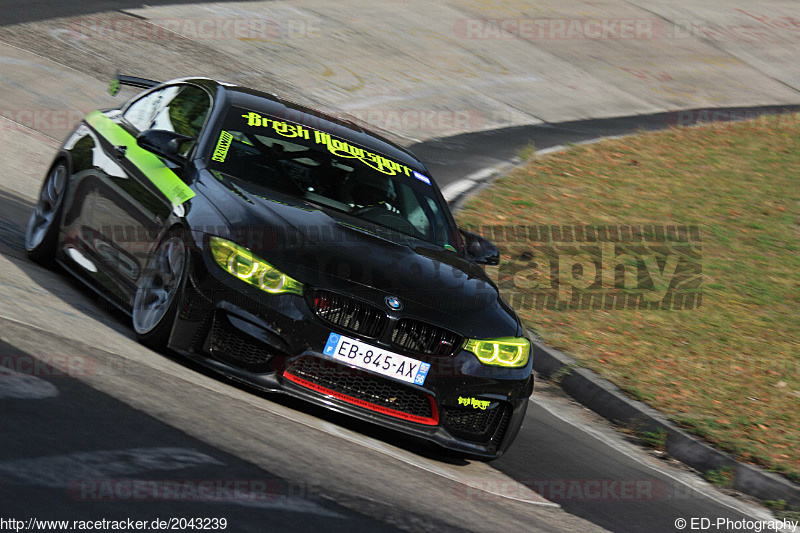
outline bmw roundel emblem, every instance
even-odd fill
[[[397,297],[393,296],[386,296],[384,301],[389,308],[396,311],[402,310],[403,306],[401,301]]]

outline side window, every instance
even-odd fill
[[[139,131],[143,131],[149,128],[158,112],[166,101],[167,101],[177,92],[175,87],[170,87],[152,92],[138,99],[130,105],[123,115],[125,119]]]
[[[433,199],[427,196],[417,195],[417,199],[411,203],[415,206],[407,215],[409,222],[428,238],[440,243],[445,243],[447,238],[446,223],[444,216]]]
[[[156,113],[151,128],[173,131],[189,137],[198,138],[210,109],[211,104],[210,99],[205,91],[197,87],[187,85],[179,87],[176,95]],[[187,142],[180,148],[183,155],[188,154],[195,142]]]

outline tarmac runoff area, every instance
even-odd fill
[[[366,9],[357,2],[247,2],[140,7],[134,2],[105,2],[119,11],[93,12],[89,1],[81,15],[46,20],[58,11],[37,8],[0,14],[0,95],[0,140],[3,144],[1,188],[26,198],[34,198],[52,152],[82,114],[97,107],[117,105],[130,91],[113,100],[104,90],[116,67],[126,73],[161,80],[187,75],[202,75],[271,90],[286,97],[390,131],[397,142],[408,145],[424,140],[448,144],[454,135],[518,127],[525,128],[592,119],[640,115],[664,117],[665,125],[690,123],[698,117],[687,110],[698,108],[761,107],[778,109],[787,104],[800,104],[800,74],[795,63],[800,51],[800,4],[792,2],[713,2],[698,6],[686,1],[609,1],[595,7],[578,1],[520,2],[373,3]],[[487,178],[485,161],[473,157],[470,163]],[[8,308],[1,312],[14,317],[15,309]],[[460,178],[449,176],[443,187]],[[260,21],[257,27],[241,21]]]

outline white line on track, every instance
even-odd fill
[[[223,462],[191,448],[169,447],[154,447],[82,452],[52,456],[0,461],[0,472],[5,482],[74,491],[74,496],[80,499],[81,490],[90,491],[89,500],[108,489],[110,497],[116,493],[114,487],[123,482],[135,484],[135,497],[126,487],[123,499],[162,500],[168,493],[184,501],[197,501],[198,495],[205,504],[235,505],[260,509],[307,513],[345,520],[345,516],[325,508],[312,500],[284,495],[274,494],[272,499],[268,493],[236,488],[235,497],[227,498],[205,498],[197,494],[197,480],[168,480],[171,490],[158,485],[158,481],[136,479],[129,477],[145,472],[177,470],[201,466],[226,466]],[[108,488],[104,489],[104,481],[108,481]],[[87,483],[83,490],[80,483]],[[168,482],[161,479],[162,486]]]
[[[442,190],[442,194],[447,201],[450,201],[472,188],[477,183],[470,179],[464,178],[448,185]]]
[[[561,145],[554,145],[554,146],[542,149],[535,152],[535,156],[543,156],[548,154],[565,150],[567,146]]]
[[[9,460],[0,462],[0,471],[6,481],[51,488],[66,488],[70,482],[78,480],[93,480],[104,479],[120,476],[128,476],[147,471],[175,470],[205,465],[223,466],[225,464],[210,456],[190,448],[162,447],[138,448],[115,450],[103,450],[33,458]]]
[[[516,160],[511,160],[477,171],[449,184],[442,188],[442,193],[447,202],[451,202],[461,196],[468,195],[473,189],[481,184],[481,182],[522,163]],[[561,144],[539,150],[534,153],[535,157],[545,156],[550,154],[569,150],[572,145],[577,146],[592,144],[602,141],[607,140],[623,138],[634,134],[623,134],[614,136],[602,137],[598,137],[574,143],[570,146],[562,145]]]
[[[57,387],[48,381],[34,376],[20,373],[0,365],[0,399],[18,399],[35,400],[56,397],[60,394]]]
[[[638,448],[632,445],[628,445],[593,428],[589,425],[583,424],[560,414],[558,410],[549,405],[548,399],[531,397],[532,402],[560,420],[596,439],[625,456],[650,469],[655,471],[692,490],[701,494],[734,511],[759,520],[769,520],[773,519],[770,513],[753,506],[740,504],[718,494],[716,490],[699,480],[696,475],[688,473],[684,476],[678,476],[664,468],[660,468],[640,457]]]
[[[485,168],[470,174],[461,179],[447,185],[442,189],[442,193],[446,201],[450,202],[459,197],[465,194],[485,180],[510,168],[514,165],[514,162],[507,161],[498,164],[494,166]]]
[[[0,120],[6,121],[13,124],[17,128],[21,129],[26,130],[25,132],[29,134],[34,134],[39,136],[44,137],[43,141],[49,144],[54,144],[49,141],[54,141],[56,146],[62,142],[58,140],[51,136],[20,123],[10,118],[0,115]]]

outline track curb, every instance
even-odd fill
[[[784,500],[789,508],[800,509],[800,486],[778,475],[766,471],[756,466],[739,462],[730,454],[717,450],[681,429],[667,419],[662,413],[643,403],[629,397],[614,384],[588,369],[582,368],[576,360],[564,353],[546,346],[537,341],[533,340],[534,364],[534,370],[545,378],[559,377],[559,385],[570,396],[588,408],[612,422],[639,432],[655,432],[662,431],[666,434],[665,451],[672,457],[702,472],[728,467],[733,472],[733,489],[762,500]],[[533,339],[538,338],[531,332]]]

